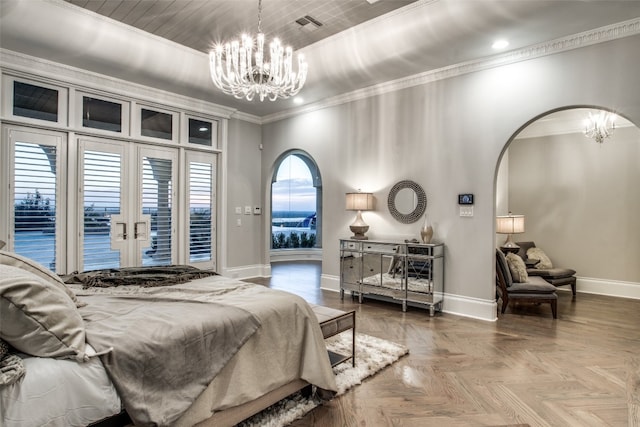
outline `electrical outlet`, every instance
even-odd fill
[[[239,228],[242,224],[241,220],[239,217],[237,220],[237,225]]]

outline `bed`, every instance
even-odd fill
[[[101,287],[66,284],[48,270],[14,254],[0,251],[0,337],[17,349],[26,369],[24,376],[12,384],[0,387],[0,408],[4,426],[62,426],[89,425],[118,414],[124,407],[135,425],[163,426],[232,425],[309,384],[325,399],[336,391],[335,381],[318,321],[309,305],[296,295],[216,275],[192,279],[182,283],[158,286],[128,285]]]

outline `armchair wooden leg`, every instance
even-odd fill
[[[557,319],[557,300],[553,300],[551,301],[550,301],[552,312],[553,318],[556,319]]]

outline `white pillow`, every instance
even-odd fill
[[[62,289],[74,302],[77,307],[83,306],[86,304],[79,301],[73,291],[67,287],[60,277],[42,265],[28,258],[13,252],[4,251],[0,250],[0,265],[5,265],[14,266],[30,272],[38,276],[42,279]]]
[[[543,250],[537,247],[533,247],[527,250],[527,258],[530,259],[535,260],[540,262],[535,264],[534,268],[539,269],[549,269],[553,268],[552,262],[546,254],[545,254]]]
[[[513,253],[509,253],[505,256],[508,265],[514,282],[521,283],[526,283],[528,280],[528,275],[525,264],[521,257]]]
[[[19,351],[35,356],[43,357],[68,358],[83,361],[87,361],[84,322],[71,298],[59,287],[33,273],[18,267],[0,264],[0,337]]]

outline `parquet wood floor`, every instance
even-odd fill
[[[578,293],[574,300],[569,291],[559,291],[558,320],[553,320],[548,305],[510,306],[497,322],[481,321],[444,313],[429,318],[428,311],[411,307],[403,314],[400,305],[367,299],[361,305],[347,296],[341,301],[338,293],[319,290],[320,264],[308,263],[277,263],[272,266],[272,277],[249,280],[298,294],[310,302],[343,310],[356,309],[357,331],[407,345],[410,349],[410,354],[350,391],[316,409],[292,425],[297,427],[384,426],[640,426],[640,301]]]

